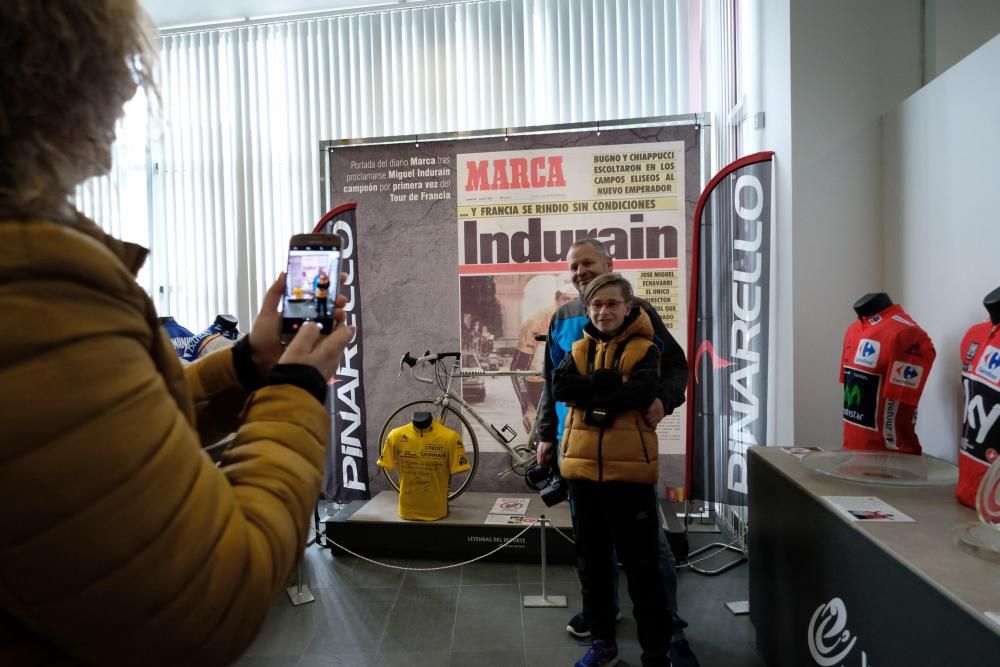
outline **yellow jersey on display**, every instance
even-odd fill
[[[452,475],[468,470],[470,466],[462,441],[458,433],[433,420],[429,428],[419,429],[411,423],[392,430],[383,444],[377,466],[388,470],[397,469],[400,488],[398,512],[400,518],[414,520],[435,520],[445,517],[448,513],[449,480]]]

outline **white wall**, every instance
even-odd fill
[[[840,447],[842,440],[842,390],[837,380],[844,329],[856,318],[851,305],[863,294],[883,290],[881,214],[881,116],[920,87],[920,4],[914,0],[898,0],[873,3],[861,0],[850,2],[797,2],[792,4],[792,45],[793,250],[796,444]]]
[[[926,33],[925,46],[926,77],[928,81],[940,75],[1000,32],[1000,3],[996,0],[925,0]]]
[[[765,116],[765,126],[757,138],[747,132],[748,153],[763,150],[775,150],[775,258],[777,278],[775,312],[777,324],[774,339],[776,353],[775,376],[768,378],[775,388],[774,397],[778,407],[773,441],[767,444],[794,444],[794,387],[793,296],[791,273],[792,243],[792,203],[791,116],[789,4],[788,0],[767,0],[753,6],[759,13],[761,55],[760,90],[760,107],[753,105],[748,108],[749,115],[763,109]]]
[[[909,98],[885,117],[884,148],[885,265],[887,288],[896,301],[902,304],[931,336],[938,354],[919,407],[918,434],[927,453],[956,461],[963,398],[960,381],[959,345],[966,329],[974,323],[989,318],[982,306],[983,296],[1000,285],[1000,264],[996,232],[1000,229],[1000,208],[997,204],[998,180],[997,158],[1000,154],[1000,92],[996,85],[996,74],[1000,69],[1000,37],[995,38]]]

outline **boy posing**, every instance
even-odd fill
[[[575,667],[603,667],[617,664],[613,572],[608,567],[615,549],[626,571],[644,667],[669,667],[668,649],[672,626],[658,565],[658,517],[654,488],[658,475],[658,449],[656,433],[644,420],[641,412],[657,397],[659,353],[652,339],[652,324],[643,309],[632,307],[632,288],[620,274],[608,273],[596,277],[588,284],[582,296],[590,321],[584,329],[584,338],[574,343],[571,351],[554,375],[553,396],[571,407],[563,431],[560,472],[569,482],[570,500],[577,537],[576,545],[585,619],[591,624],[594,643]]]

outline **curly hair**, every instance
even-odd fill
[[[135,0],[7,0],[0,15],[0,208],[0,218],[52,217],[67,207],[67,199],[76,185],[87,177],[108,170],[103,158],[113,140],[115,124],[138,85],[151,90],[154,55],[149,19]]]

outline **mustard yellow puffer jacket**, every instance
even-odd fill
[[[152,302],[134,280],[146,250],[111,239],[81,216],[74,225],[41,221],[0,221],[0,551],[0,665],[213,665],[230,663],[246,648],[287,580],[306,541],[310,515],[318,496],[329,425],[325,409],[307,391],[288,385],[266,386],[247,398],[236,379],[231,350],[222,350],[183,370],[158,323]],[[200,446],[238,427],[236,442],[217,469]]]
[[[652,484],[658,479],[658,443],[655,430],[646,423],[642,413],[657,398],[659,353],[652,340],[653,332],[650,318],[640,307],[633,307],[620,332],[612,337],[603,336],[589,323],[584,330],[584,337],[573,344],[572,351],[555,373],[553,393],[556,399],[566,402],[570,407],[563,433],[560,472],[564,478],[600,481],[618,481]],[[606,408],[613,417],[607,424],[599,426],[586,422],[586,409],[596,407]]]

